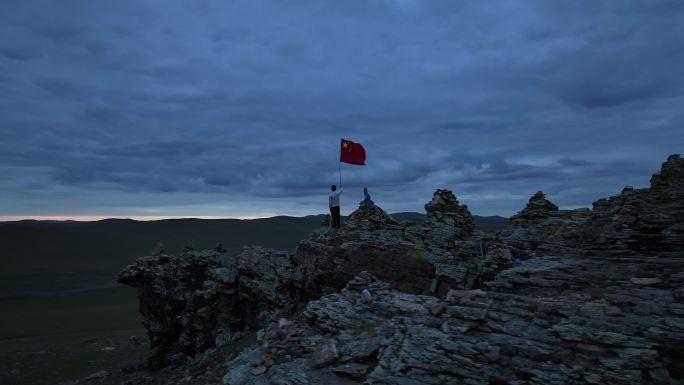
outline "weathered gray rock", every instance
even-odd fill
[[[358,273],[365,270],[377,275],[409,292],[426,292],[434,275],[434,265],[422,257],[422,252],[409,238],[405,237],[406,226],[394,220],[379,207],[375,206],[362,206],[350,215],[343,225],[341,231],[336,232],[325,229],[315,231],[306,239],[299,242],[294,257],[294,263],[297,267],[295,283],[298,289],[314,298],[326,293],[336,292]]]
[[[428,251],[432,251],[437,255],[441,255],[444,251],[448,251],[454,247],[454,242],[467,239],[473,235],[475,226],[471,215],[466,205],[460,205],[454,194],[450,190],[438,189],[434,194],[432,200],[425,205],[427,217],[423,224],[424,242]]]
[[[473,234],[474,224],[466,206],[460,204],[449,190],[437,190],[426,208],[429,217],[421,227],[395,220],[376,205],[362,205],[345,220],[340,232],[321,229],[313,232],[310,237],[300,242],[294,254],[257,247],[246,247],[236,258],[226,255],[221,244],[213,250],[196,251],[188,246],[178,257],[168,256],[160,251],[156,257],[143,257],[120,273],[119,281],[138,288],[142,311],[152,344],[150,367],[157,368],[191,357],[215,345],[223,347],[235,341],[243,327],[256,329],[285,313],[304,298],[317,298],[323,294],[337,292],[362,271],[367,271],[390,283],[400,290],[413,293],[428,293],[433,286],[445,293],[450,287],[469,288],[479,284],[483,277],[492,278],[499,270],[510,267],[510,262],[491,254],[484,258],[471,252],[471,247],[458,243]],[[360,303],[371,307],[374,295],[369,291],[361,296]],[[446,261],[439,258],[450,251],[459,256]],[[492,263],[493,259],[500,259],[503,263]]]
[[[624,250],[637,253],[681,251],[684,247],[684,160],[678,155],[672,155],[663,163],[660,173],[653,175],[650,189],[625,189],[620,195],[597,201],[593,206],[593,214],[587,224],[587,228],[592,230],[586,236],[597,248],[609,250]]]
[[[592,210],[561,210],[538,192],[512,221],[512,230],[495,235],[473,234],[469,212],[449,191],[439,190],[426,208],[429,217],[424,226],[395,221],[377,206],[364,206],[352,214],[340,231],[317,230],[300,243],[294,254],[250,247],[234,258],[215,251],[187,251],[177,258],[164,255],[142,258],[121,273],[120,281],[139,288],[141,307],[153,344],[153,366],[180,365],[172,373],[187,371],[207,360],[213,360],[202,380],[207,383],[248,384],[676,384],[684,383],[684,259],[682,246],[684,160],[672,155],[646,189],[625,188],[619,196],[597,201]],[[248,328],[260,328],[256,344],[234,356],[221,356]],[[188,382],[181,373],[168,384]],[[514,266],[514,256],[525,260],[521,266]],[[214,343],[222,349],[206,348]]]
[[[586,252],[617,255],[634,254],[647,254],[681,251],[684,247],[684,160],[678,155],[672,155],[663,163],[660,173],[653,175],[650,188],[635,189],[630,186],[625,187],[619,195],[599,200],[593,203],[592,210],[583,209],[573,210],[559,210],[539,192],[532,197],[526,208],[511,218],[512,228],[504,233],[505,242],[512,248],[523,250],[531,256],[544,254],[567,255],[580,255]]]
[[[306,324],[281,320],[270,324],[263,333],[258,347],[246,350],[228,364],[223,381],[228,384],[316,383],[327,384],[365,383],[372,384],[514,383],[561,384],[677,384],[684,372],[684,305],[677,293],[684,283],[683,257],[585,258],[535,258],[524,265],[502,272],[491,285],[493,290],[505,290],[510,292],[475,290],[450,290],[445,300],[430,296],[403,293],[365,272],[353,278],[340,293],[327,295],[307,304]],[[364,292],[370,293],[373,299],[371,303],[363,303]],[[637,279],[645,276],[649,272],[649,286]]]
[[[292,253],[257,247],[244,247],[242,252],[236,257],[237,265],[239,294],[241,302],[249,303],[251,308],[243,310],[252,314],[252,318],[258,321],[251,326],[258,326],[263,323],[258,315],[272,310],[280,308],[292,303],[295,297],[293,278],[294,270],[293,257]]]
[[[624,288],[615,288],[595,298],[582,301],[578,297],[534,298],[505,293],[466,290],[451,292],[445,313],[431,314],[428,310],[438,299],[433,297],[404,294],[391,290],[376,294],[373,308],[347,309],[359,292],[346,290],[309,303],[308,310],[311,319],[327,333],[352,333],[356,330],[375,330],[374,334],[392,334],[379,350],[378,364],[366,379],[366,383],[400,383],[407,380],[430,384],[457,383],[555,383],[650,384],[675,383],[681,374],[680,358],[684,351],[678,346],[684,337],[684,319],[679,315],[664,310],[675,299],[663,289],[637,289],[635,285],[627,283]],[[641,306],[657,303],[661,313],[644,314],[637,309]]]
[[[510,267],[510,261],[504,265],[487,263],[475,250],[476,244],[464,246],[462,241],[473,235],[474,223],[466,206],[460,204],[452,192],[440,189],[436,191],[431,201],[426,204],[427,220],[420,226],[394,220],[376,205],[371,206],[361,205],[344,223],[340,232],[318,231],[299,243],[294,259],[297,266],[298,287],[305,292],[323,294],[338,291],[360,271],[367,271],[390,283],[400,290],[413,293],[428,293],[435,279],[442,283],[440,291],[450,287],[471,287],[481,280],[480,273],[491,277],[501,269]],[[458,254],[458,260],[444,262],[442,258],[448,251]]]
[[[214,346],[225,346],[239,339],[243,335],[239,332],[246,327],[257,328],[267,322],[294,301],[292,281],[292,254],[260,248],[245,248],[237,258],[214,250],[188,251],[177,257],[165,255],[145,257],[139,259],[119,274],[118,281],[137,288],[143,322],[150,338],[151,348],[148,364],[152,369],[159,369],[168,365],[180,363]]]
[[[581,239],[582,235],[577,233],[581,227],[585,225],[591,213],[589,209],[559,210],[555,204],[548,200],[543,192],[539,191],[530,198],[526,207],[520,212],[510,218],[510,229],[504,232],[505,245],[515,251],[518,256],[529,258],[537,255],[550,254],[574,255],[584,251]]]
[[[435,261],[436,273],[435,271],[436,281],[432,293],[442,298],[451,289],[467,289],[481,286],[485,282],[493,279],[501,271],[514,267],[513,256],[508,248],[501,244],[489,243],[486,247],[482,247],[478,241],[458,241],[452,251],[447,251]]]
[[[350,362],[348,361],[357,362],[365,361],[377,355],[378,351],[385,341],[384,336],[373,336],[371,337],[357,337],[346,342],[340,350],[340,361],[345,362]]]
[[[353,363],[346,363],[332,368],[332,371],[336,374],[343,376],[347,376],[351,377],[355,379],[359,379],[365,377],[369,369],[368,365]]]
[[[234,283],[229,280],[236,275],[234,261],[228,258],[228,265],[223,262],[227,257],[214,251],[195,252],[191,251],[177,257],[164,255],[140,258],[132,265],[123,270],[118,277],[119,282],[138,288],[139,308],[144,318],[143,323],[147,330],[150,338],[151,350],[148,364],[153,368],[160,368],[175,362],[182,362],[186,356],[193,356],[214,346],[221,325],[237,326],[242,324]]]
[[[520,212],[510,218],[510,223],[517,227],[526,227],[541,219],[546,219],[557,214],[559,210],[558,206],[548,200],[542,191],[538,191],[530,198],[525,208]]]
[[[316,348],[313,355],[313,366],[317,368],[326,366],[331,364],[337,360],[339,356],[335,342],[327,339],[323,339]]]

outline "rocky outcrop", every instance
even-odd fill
[[[318,354],[308,353],[279,360],[267,371],[253,370],[248,357],[262,352],[247,352],[230,363],[223,382],[230,385],[284,383],[369,384],[442,384],[452,383],[489,384],[662,384],[677,383],[683,376],[684,308],[680,299],[665,287],[649,287],[639,283],[630,282],[582,301],[577,298],[528,297],[515,294],[476,290],[451,291],[445,301],[432,296],[413,295],[391,289],[389,284],[379,281],[369,274],[362,273],[340,292],[309,303],[304,313],[310,324],[301,332],[311,344],[322,343],[334,350],[322,364]]]
[[[510,229],[502,233],[507,245],[517,256],[527,258],[545,254],[568,255],[573,255],[584,250],[580,246],[580,235],[576,232],[585,224],[591,213],[589,209],[559,210],[558,206],[551,202],[542,191],[538,191],[529,200],[525,208],[509,219]]]
[[[650,188],[635,189],[630,186],[625,187],[620,195],[598,200],[593,203],[592,209],[560,210],[540,192],[536,193],[522,211],[511,218],[510,222],[512,228],[504,233],[505,242],[512,248],[522,250],[530,256],[547,254],[564,255],[580,255],[587,252],[617,255],[681,251],[684,245],[684,160],[679,155],[672,155],[663,163],[660,173],[653,175]]]
[[[361,271],[367,271],[392,284],[396,289],[409,293],[432,293],[443,295],[451,288],[469,288],[480,284],[482,276],[492,278],[497,271],[512,266],[506,255],[494,252],[485,256],[477,250],[478,242],[462,241],[472,235],[474,226],[468,208],[459,204],[454,195],[446,190],[437,190],[431,202],[425,205],[429,218],[420,226],[395,220],[377,205],[362,205],[345,220],[340,231],[321,227],[299,243],[294,253],[254,247],[245,248],[236,258],[226,255],[223,246],[207,251],[185,250],[180,256],[170,256],[159,250],[156,256],[142,258],[120,273],[119,282],[139,288],[140,307],[152,344],[149,366],[159,368],[192,357],[212,346],[223,346],[240,337],[244,328],[255,329],[286,313],[306,299],[314,299],[326,294],[337,292]]]
[[[296,291],[293,282],[293,277],[295,269],[292,253],[259,247],[245,247],[237,257],[237,269],[238,273],[237,282],[241,300],[245,301],[258,302],[264,306],[254,306],[254,310],[262,311],[273,305],[277,307],[289,304],[296,295]]]
[[[484,242],[481,240],[457,241],[452,251],[447,251],[435,260],[435,278],[431,293],[442,298],[451,289],[469,289],[481,287],[482,283],[492,279],[499,272],[514,266],[513,257],[509,248],[499,242]]]
[[[599,200],[593,204],[593,214],[587,223],[587,228],[592,229],[584,236],[599,249],[616,251],[621,250],[640,253],[651,251],[670,252],[684,250],[684,160],[678,155],[672,155],[663,163],[660,173],[653,175],[651,179],[651,187],[647,189],[634,189],[628,186],[617,196]]]
[[[126,268],[119,274],[118,282],[138,288],[139,309],[144,319],[143,323],[147,330],[151,345],[148,365],[155,369],[183,362],[214,346],[224,346],[241,338],[243,329],[260,327],[295,304],[297,294],[293,286],[292,275],[294,271],[291,254],[258,247],[246,247],[236,258],[215,250],[189,251],[176,256],[162,255],[139,258],[136,263]]]
[[[538,191],[530,198],[527,205],[522,211],[511,217],[509,221],[513,226],[520,227],[528,227],[540,220],[548,219],[549,217],[557,215],[559,210],[558,206],[548,200],[542,191]]]
[[[323,294],[339,291],[352,278],[362,270],[370,271],[394,283],[403,290],[416,293],[425,292],[429,289],[431,281],[434,276],[434,267],[429,261],[422,258],[422,252],[404,236],[406,229],[402,224],[394,220],[379,207],[362,205],[346,219],[340,232],[330,229],[320,229],[313,232],[309,238],[300,241],[295,252],[294,263],[297,267],[297,286],[312,298],[316,298]]]
[[[444,294],[450,288],[471,288],[492,273],[511,266],[510,259],[502,263],[490,263],[500,260],[495,252],[489,260],[480,250],[479,241],[465,241],[473,236],[474,228],[472,217],[465,205],[460,205],[453,193],[447,190],[440,189],[435,192],[431,201],[426,204],[427,219],[420,225],[396,221],[376,205],[370,206],[362,205],[348,217],[339,233],[325,229],[314,232],[309,238],[300,242],[295,253],[295,263],[298,267],[299,287],[304,291],[314,294],[312,298],[328,293],[339,291],[353,276],[364,270],[390,283],[399,290],[412,293],[435,293]]]
[[[401,224],[395,220],[381,208],[375,205],[371,205],[359,204],[359,207],[353,212],[349,216],[345,221],[343,225],[343,230],[351,232],[385,230],[383,229],[393,230],[397,230],[401,228]]]
[[[215,345],[217,338],[223,329],[239,327],[242,323],[235,283],[237,273],[233,259],[225,255],[210,251],[198,252],[193,251],[177,256],[162,255],[139,258],[134,265],[129,266],[119,274],[118,282],[138,288],[139,309],[144,319],[143,323],[148,332],[151,346],[148,363],[151,368],[160,368],[173,363],[180,363]]]
[[[341,230],[317,229],[291,253],[253,247],[232,258],[221,251],[187,251],[176,258],[163,254],[142,258],[120,274],[119,281],[139,288],[141,307],[152,343],[151,366],[157,368],[171,364],[181,365],[164,384],[191,383],[190,372],[201,365],[200,382],[237,385],[282,384],[621,384],[684,384],[684,257],[683,251],[684,161],[678,156],[670,156],[647,189],[625,188],[619,196],[597,201],[592,210],[560,210],[539,191],[511,221],[512,229],[495,235],[474,234],[470,214],[451,192],[440,189],[426,206],[428,218],[421,226],[395,220],[377,206],[362,205],[345,221]],[[255,343],[240,338],[246,331],[259,329]],[[231,346],[247,346],[234,356],[224,352]],[[515,257],[527,259],[522,265],[514,263]]]

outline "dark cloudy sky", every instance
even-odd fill
[[[339,138],[343,137],[365,144],[368,166],[343,165],[343,212],[349,212],[361,198],[360,186],[368,185],[376,202],[390,211],[420,211],[437,187],[451,188],[473,213],[509,215],[522,208],[531,194],[540,189],[562,207],[588,206],[597,198],[618,193],[624,185],[644,186],[668,154],[681,152],[684,145],[684,1],[462,1],[458,0],[232,1],[52,1],[7,0],[0,2],[0,216],[230,216],[303,215],[327,211],[327,187],[337,180]]]

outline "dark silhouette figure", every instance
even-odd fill
[[[329,205],[331,216],[331,220],[330,224],[331,228],[340,228],[340,204],[339,195],[343,193],[343,188],[340,187],[339,192],[336,185],[331,185],[331,192],[329,195]]]
[[[371,198],[369,193],[367,187],[364,187],[363,191],[364,193],[364,199],[361,203],[361,205],[369,207],[373,207],[374,205],[374,203]]]

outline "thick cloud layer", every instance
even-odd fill
[[[366,184],[376,201],[390,211],[419,211],[437,187],[449,188],[478,215],[509,215],[520,209],[530,195],[541,188],[562,207],[589,206],[594,199],[617,193],[625,185],[644,186],[668,154],[681,151],[684,140],[684,3],[680,1],[499,1],[489,2],[394,0],[332,1],[162,1],[4,1],[0,6],[0,216],[73,215],[134,216],[146,215],[225,216],[302,215],[326,211],[327,186],[337,181],[339,137],[362,142],[368,153],[367,167],[343,165],[344,213],[354,208]]]

